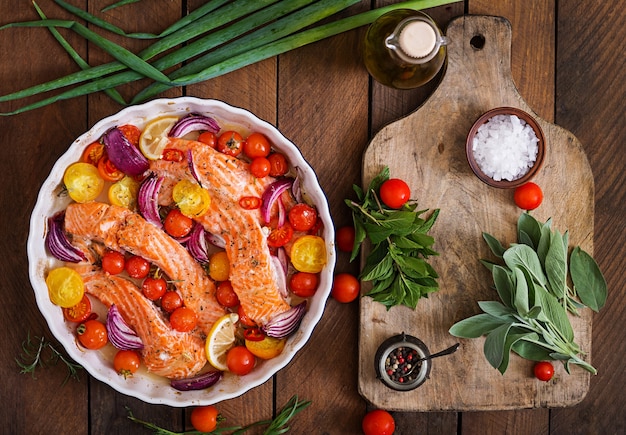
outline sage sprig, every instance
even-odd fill
[[[517,221],[517,241],[507,249],[494,237],[484,232],[483,237],[493,253],[504,264],[480,260],[491,272],[495,288],[501,301],[482,301],[478,303],[482,313],[457,322],[448,330],[452,335],[463,338],[477,338],[485,335],[484,354],[490,364],[504,374],[508,367],[511,350],[523,358],[535,361],[550,360],[561,361],[569,374],[571,364],[577,365],[594,374],[596,370],[592,365],[582,359],[582,350],[576,342],[568,313],[577,314],[579,308],[588,307],[596,311],[604,305],[607,295],[606,282],[595,260],[578,246],[573,249],[568,264],[568,232],[563,234],[551,228],[552,220],[540,223],[528,213],[523,213]],[[568,274],[573,282],[573,290],[568,287]]]
[[[435,222],[439,213],[439,209],[434,210],[426,220],[420,216],[429,210],[417,210],[417,202],[409,201],[399,210],[391,209],[383,205],[379,199],[377,193],[384,182],[389,179],[389,168],[385,167],[370,183],[366,191],[357,186],[353,186],[358,201],[348,200],[344,201],[351,210],[355,229],[355,240],[350,261],[356,258],[365,239],[371,243],[371,250],[368,254],[360,275],[360,280],[372,282],[372,289],[366,294],[389,309],[397,305],[404,305],[414,310],[420,298],[438,290],[437,273],[427,260],[430,256],[439,254],[432,249],[434,238],[427,234]]]

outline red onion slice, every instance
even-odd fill
[[[307,302],[303,301],[289,310],[274,317],[266,324],[261,327],[261,330],[268,336],[276,338],[284,338],[295,332],[298,328],[306,312],[306,306]]]
[[[201,224],[195,223],[189,235],[186,245],[187,248],[190,253],[198,262],[205,263],[209,261],[208,253],[207,248],[207,243],[206,232]]]
[[[208,242],[217,247],[223,249],[225,248],[226,243],[223,237],[219,236],[219,235],[207,232],[205,236]]]
[[[143,181],[138,190],[138,208],[141,215],[149,222],[162,229],[163,225],[159,214],[158,199],[159,191],[164,180],[164,177],[157,177],[156,175],[152,174]]]
[[[126,174],[133,176],[140,175],[149,169],[149,162],[139,149],[130,143],[121,130],[117,127],[113,127],[106,132],[102,138],[108,156],[111,162],[120,170]]]
[[[109,340],[114,347],[121,350],[143,349],[143,345],[142,341],[138,335],[133,331],[123,318],[120,313],[117,307],[113,304],[109,308],[106,320],[106,327]]]
[[[45,241],[46,246],[51,254],[57,259],[68,262],[77,263],[88,260],[84,254],[84,253],[70,243],[63,230],[64,214],[63,211],[49,218],[48,219],[48,230]]]
[[[177,138],[182,137],[191,132],[198,131],[209,131],[217,134],[220,130],[220,127],[214,119],[210,117],[194,113],[192,113],[182,118],[176,123],[172,127],[168,135],[170,137],[175,137]]]
[[[293,183],[293,179],[289,178],[285,178],[276,181],[269,185],[262,195],[262,201],[261,212],[265,223],[269,223],[271,219],[271,211],[274,204],[283,192],[291,187]]]
[[[288,294],[286,272],[280,259],[278,256],[271,256],[271,266],[275,276],[279,292],[283,298],[287,298]]]
[[[194,162],[192,150],[190,149],[188,150],[187,151],[187,155],[188,167],[192,176],[201,187],[202,185]]]
[[[205,389],[216,384],[223,376],[223,372],[219,371],[210,371],[191,378],[175,380],[170,380],[170,385],[175,389],[181,391],[185,391],[198,390]]]

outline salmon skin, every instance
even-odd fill
[[[171,201],[171,190],[174,184],[183,179],[198,182],[211,195],[211,205],[209,211],[197,219],[207,231],[220,236],[225,240],[225,248],[230,264],[230,281],[245,314],[259,325],[264,325],[272,318],[291,309],[289,303],[282,297],[278,283],[276,267],[267,244],[267,230],[259,209],[247,210],[239,206],[239,200],[244,196],[253,196],[261,198],[263,193],[274,180],[270,177],[256,178],[251,174],[248,163],[243,160],[217,151],[203,143],[188,140],[171,138],[167,148],[182,150],[192,161],[194,173],[190,170],[188,161],[172,162],[161,160],[151,161],[150,170],[164,179],[159,202],[169,205]]]
[[[204,270],[181,244],[136,213],[122,207],[96,202],[88,203],[73,203],[68,206],[65,213],[65,231],[75,239],[89,240],[104,244],[108,248],[120,251],[125,251],[142,257],[159,267],[174,284],[181,295],[186,306],[194,310],[198,319],[198,327],[207,335],[215,321],[226,313],[215,297],[215,284],[206,274]]]
[[[108,307],[115,305],[124,319],[142,340],[144,347],[140,351],[144,365],[151,373],[171,379],[183,379],[191,377],[200,372],[207,362],[204,346],[204,339],[196,332],[183,333],[173,330],[157,306],[143,296],[140,290],[130,281],[122,277],[111,275],[98,270],[90,272],[83,271],[81,275],[85,285],[85,291],[98,299]]]

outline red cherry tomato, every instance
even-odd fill
[[[243,149],[244,154],[248,157],[252,159],[259,157],[266,157],[269,155],[271,147],[269,142],[267,138],[261,133],[256,132],[249,135],[246,139]]]
[[[247,315],[241,306],[239,306],[238,310],[239,322],[243,325],[249,327],[255,327],[257,326],[255,322]]]
[[[119,350],[114,357],[114,361],[113,362],[115,371],[126,378],[130,376],[136,372],[139,368],[140,364],[140,359],[139,355],[136,351],[130,350]]]
[[[536,378],[542,381],[546,382],[552,379],[554,372],[554,367],[550,362],[546,361],[543,361],[535,363],[533,371]]]
[[[178,238],[185,237],[190,233],[192,228],[194,224],[193,220],[189,217],[184,215],[179,209],[175,208],[170,210],[165,218],[164,223],[164,228],[167,233],[173,237]]]
[[[536,184],[532,182],[528,182],[516,188],[514,192],[514,203],[520,208],[528,211],[533,210],[540,206],[543,200],[543,193],[540,187]]]
[[[288,165],[286,159],[284,155],[280,153],[274,153],[267,156],[270,163],[270,170],[269,175],[273,177],[277,177],[285,175],[288,170]]]
[[[127,273],[133,278],[137,279],[141,279],[145,278],[148,274],[150,270],[150,263],[145,259],[139,256],[132,256],[126,260],[125,268]]]
[[[392,435],[395,430],[395,421],[389,412],[379,409],[371,411],[365,415],[362,421],[362,429],[365,435]]]
[[[222,153],[235,157],[241,154],[243,148],[244,140],[242,136],[238,132],[232,131],[227,131],[218,136],[217,146],[217,150]]]
[[[91,314],[91,304],[90,300],[86,294],[85,294],[79,303],[74,306],[67,308],[62,309],[64,317],[67,321],[72,322],[78,323],[83,322],[89,318]]]
[[[305,272],[295,272],[290,278],[289,282],[289,286],[292,292],[297,296],[306,298],[314,295],[318,287],[319,283],[319,279],[318,274],[311,273]]]
[[[251,173],[254,177],[259,178],[263,178],[269,175],[271,171],[271,163],[267,158],[263,157],[257,157],[252,160],[249,167]]]
[[[98,163],[105,153],[104,146],[101,142],[93,142],[85,148],[81,157],[81,161],[87,163],[91,164],[97,167]]]
[[[214,149],[216,148],[217,141],[217,137],[215,133],[208,131],[204,131],[206,132],[201,133],[198,138],[198,141],[203,143]]]
[[[238,296],[234,291],[232,285],[229,281],[223,281],[218,284],[216,288],[216,298],[221,305],[228,308],[232,308],[238,306],[240,302]]]
[[[185,158],[184,154],[182,150],[176,149],[167,148],[165,149],[164,149],[162,154],[162,158],[164,161],[175,162],[182,162]]]
[[[380,198],[384,204],[393,209],[400,209],[410,198],[410,189],[407,183],[401,179],[393,178],[385,181],[380,188]]]
[[[251,372],[255,365],[256,359],[254,355],[243,345],[239,345],[230,349],[227,354],[227,366],[229,371],[234,374],[241,376],[245,375]]]
[[[105,325],[101,322],[94,319],[90,319],[79,325],[77,329],[78,339],[81,344],[87,349],[96,350],[101,348],[106,345],[108,341],[108,337]]]
[[[155,301],[159,299],[166,293],[167,289],[167,283],[164,278],[160,277],[156,278],[156,277],[149,276],[144,279],[142,286],[142,292],[146,298],[150,300]]]
[[[245,339],[245,340],[252,341],[262,341],[265,337],[265,336],[258,327],[251,327],[253,328],[249,328],[245,329],[243,334]]]
[[[175,291],[167,291],[161,298],[161,305],[162,309],[169,313],[171,313],[183,305],[183,301],[180,295]]]
[[[117,251],[107,251],[103,256],[101,262],[102,269],[109,274],[114,275],[121,273],[125,268],[125,258],[123,254]]]
[[[360,284],[358,280],[355,276],[348,273],[341,273],[334,276],[333,286],[331,292],[332,297],[339,302],[344,303],[348,303],[354,301],[359,296],[360,290]]]
[[[285,245],[292,239],[293,235],[293,229],[289,223],[286,221],[282,227],[273,229],[270,233],[267,239],[268,244],[270,247],[277,248]]]
[[[252,210],[260,208],[262,204],[262,202],[261,198],[253,196],[244,196],[239,199],[239,205],[244,209],[248,210]]]
[[[125,175],[122,171],[117,168],[109,159],[106,153],[98,162],[97,166],[99,175],[105,180],[113,182],[121,180]]]
[[[355,238],[355,230],[353,226],[346,226],[339,228],[336,232],[336,245],[339,250],[345,252],[352,252],[354,244]]]
[[[118,128],[130,143],[135,146],[138,146],[141,134],[141,130],[136,126],[129,124],[118,126]]]
[[[288,218],[291,225],[294,230],[306,232],[307,231],[314,227],[317,221],[317,213],[316,209],[304,203],[298,203],[291,208],[288,214]]]
[[[172,328],[180,332],[188,332],[194,329],[197,323],[197,316],[195,312],[190,308],[183,306],[175,309],[170,315],[170,323]]]
[[[195,430],[201,432],[212,432],[216,429],[218,421],[219,413],[216,407],[211,405],[206,406],[202,406],[194,408],[191,413],[191,423]]]

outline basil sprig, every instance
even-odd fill
[[[348,200],[344,201],[352,211],[355,233],[355,240],[350,260],[356,259],[363,241],[369,240],[371,247],[360,275],[360,280],[372,282],[372,289],[366,294],[382,304],[389,310],[392,306],[404,305],[414,310],[420,298],[438,290],[437,273],[427,261],[429,256],[439,254],[431,248],[435,239],[427,234],[435,222],[439,213],[439,209],[434,210],[426,220],[421,217],[427,210],[416,211],[417,203],[411,200],[399,209],[391,209],[383,205],[377,195],[381,185],[389,178],[389,170],[386,166],[370,183],[365,192],[357,185],[353,186],[358,201]]]
[[[568,258],[568,232],[563,234],[551,228],[552,220],[540,223],[528,213],[523,213],[518,220],[517,229],[518,242],[505,249],[499,241],[491,235],[484,233],[483,237],[493,253],[503,264],[480,260],[491,271],[495,287],[501,301],[483,301],[477,302],[483,313],[462,320],[453,325],[449,331],[452,335],[463,338],[477,338],[485,335],[484,354],[490,364],[504,374],[508,366],[511,350],[526,359],[535,361],[550,360],[560,360],[569,374],[571,364],[578,365],[596,375],[596,369],[580,357],[582,351],[574,339],[574,333],[567,312],[577,315],[579,308],[588,307],[596,312],[603,307],[607,296],[606,282],[595,260],[579,247],[575,247]],[[568,274],[574,287],[568,287]]]

